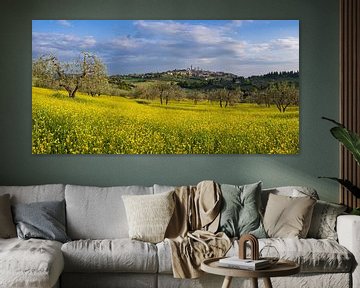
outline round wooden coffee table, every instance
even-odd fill
[[[266,288],[272,288],[270,277],[274,277],[287,276],[299,273],[300,271],[300,266],[294,262],[286,260],[280,260],[269,268],[258,270],[248,270],[233,268],[224,267],[220,266],[218,260],[222,258],[212,258],[203,261],[201,265],[201,270],[211,274],[221,275],[225,277],[222,288],[229,288],[233,277],[252,278],[253,288],[258,288],[258,278],[263,278],[264,282]]]

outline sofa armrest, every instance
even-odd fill
[[[354,255],[356,263],[355,263],[352,275],[353,287],[360,287],[360,216],[352,215],[342,215],[337,217],[337,231],[339,244],[345,247]]]

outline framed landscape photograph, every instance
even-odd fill
[[[32,20],[32,154],[295,154],[299,153],[299,20]]]

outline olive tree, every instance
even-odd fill
[[[187,98],[188,98],[194,101],[194,105],[197,105],[198,102],[203,100],[206,96],[203,92],[196,90],[191,90],[188,94]]]
[[[267,93],[270,97],[271,98],[271,102],[274,103],[280,112],[285,112],[289,105],[298,105],[299,99],[299,91],[295,86],[293,83],[283,82],[277,82],[279,83],[274,83],[270,85],[267,89]]]
[[[212,101],[214,100],[219,101],[219,105],[221,108],[230,106],[235,104],[236,103],[240,102],[243,96],[243,93],[240,88],[233,89],[229,89],[223,88],[222,89],[218,89],[212,90],[209,94],[209,100]]]
[[[272,101],[272,100],[269,93],[268,94],[266,90],[259,90],[255,88],[252,92],[251,92],[249,101],[253,103],[255,103],[259,105],[263,104],[267,107],[271,107]]]
[[[165,102],[165,104],[168,105],[170,98],[171,98],[177,93],[177,89],[175,89],[180,87],[176,87],[177,85],[165,82],[159,82],[150,87],[151,88],[152,94],[158,96],[160,100],[160,104],[163,105],[164,100]]]
[[[83,88],[92,93],[99,94],[105,83],[107,83],[107,74],[105,65],[95,55],[85,52],[83,52],[77,59],[71,62],[61,62],[55,55],[44,55],[35,60],[33,63],[32,72],[40,85],[51,88],[64,88],[68,93],[69,97],[74,98],[78,90]]]
[[[105,65],[102,62],[99,58],[94,57],[93,60],[91,71],[82,79],[81,84],[81,91],[85,92],[92,96],[98,95],[99,96],[103,93],[108,90],[109,86],[108,78]]]

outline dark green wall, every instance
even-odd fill
[[[318,175],[338,175],[338,146],[327,131],[331,126],[320,118],[324,116],[338,118],[339,62],[338,29],[338,0],[255,0],[251,1],[237,0],[97,0],[23,0],[2,0],[0,11],[0,154],[0,185],[22,185],[42,183],[69,183],[105,186],[137,184],[150,185],[154,183],[175,185],[195,183],[203,179],[213,179],[221,183],[230,183],[241,184],[262,179],[265,187],[284,185],[306,185],[315,187],[324,200],[338,201],[338,186],[327,180],[316,179]],[[31,154],[31,19],[300,19],[301,126],[300,124],[301,154],[288,156],[280,155],[271,156],[263,155],[188,155],[184,156],[168,155],[155,156],[145,155],[84,156],[53,155],[47,156]]]

